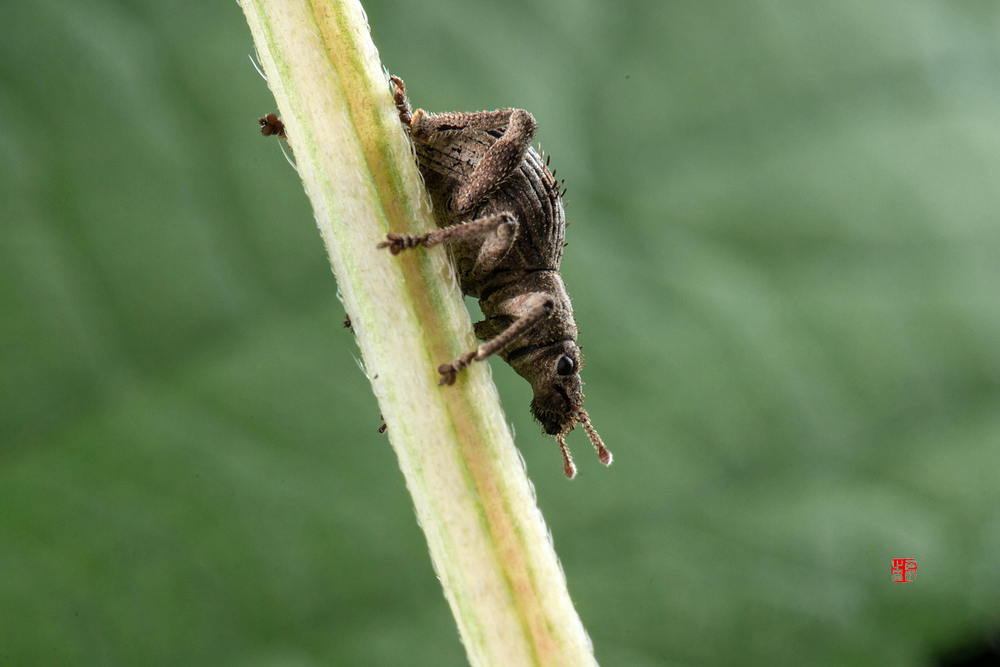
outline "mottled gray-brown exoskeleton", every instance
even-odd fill
[[[394,255],[408,249],[447,244],[452,253],[463,293],[478,298],[485,320],[475,324],[475,334],[484,343],[439,367],[442,385],[451,385],[465,366],[497,354],[531,384],[534,395],[530,410],[548,434],[555,436],[563,456],[565,475],[571,479],[577,473],[564,438],[578,423],[582,423],[603,464],[611,465],[612,456],[593,427],[583,404],[582,382],[579,373],[582,361],[571,303],[559,273],[566,227],[561,188],[540,154],[530,144],[536,132],[536,121],[529,112],[519,109],[431,114],[410,108],[402,80],[391,76],[394,98],[402,122],[413,141],[419,168],[432,199],[438,230],[418,235],[389,234],[377,248],[388,248]]]

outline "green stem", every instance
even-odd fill
[[[360,5],[356,0],[242,0],[262,64],[288,132],[298,167],[357,336],[368,374],[384,416],[435,565],[472,665],[594,665],[590,642],[570,600],[563,575],[508,428],[486,364],[473,364],[453,387],[438,387],[437,365],[476,345],[462,297],[444,249],[418,250],[395,257],[375,247],[387,232],[427,231],[434,228],[428,202]]]

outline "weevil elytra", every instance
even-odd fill
[[[580,422],[604,464],[610,465],[613,457],[592,425],[583,403],[580,348],[576,344],[578,332],[569,298],[559,272],[566,228],[561,187],[539,152],[530,146],[537,127],[533,115],[521,109],[431,114],[411,108],[402,79],[389,77],[400,120],[412,139],[420,171],[432,199],[438,230],[423,234],[390,234],[377,247],[395,255],[405,250],[447,244],[453,257],[463,293],[478,299],[485,319],[473,327],[482,344],[438,368],[441,385],[452,385],[465,366],[497,354],[531,384],[534,396],[529,409],[546,433],[555,437],[562,455],[565,475],[572,479],[577,472],[564,438]],[[284,127],[276,116],[269,114],[260,120],[263,134],[285,136]]]

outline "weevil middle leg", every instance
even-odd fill
[[[477,220],[453,225],[422,234],[405,234],[387,233],[386,240],[377,244],[377,249],[388,248],[393,255],[421,245],[428,248],[440,244],[472,239],[486,235],[487,237],[482,246],[475,271],[487,274],[506,254],[516,236],[518,225],[516,220],[510,213],[500,213],[486,216]]]

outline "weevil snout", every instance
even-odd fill
[[[571,479],[576,475],[576,469],[564,438],[578,423],[582,423],[603,464],[610,465],[613,459],[611,454],[590,422],[589,416],[583,405],[582,381],[579,374],[581,364],[579,348],[570,340],[541,347],[510,362],[513,368],[530,382],[534,395],[530,408],[532,414],[547,434],[555,436],[563,457],[565,475]]]

